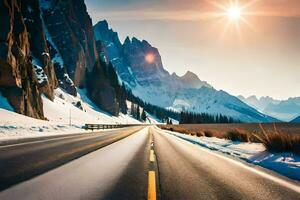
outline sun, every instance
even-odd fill
[[[227,15],[230,20],[236,20],[234,21],[239,20],[241,19],[242,12],[241,8],[240,8],[237,6],[230,6],[227,10]]]

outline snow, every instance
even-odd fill
[[[53,135],[62,134],[66,134],[84,132],[84,131],[81,127],[74,125],[70,126],[67,124],[58,123],[49,121],[39,120],[22,115],[5,109],[0,108],[0,141],[13,139],[17,139],[27,137],[36,137]]]
[[[48,82],[48,78],[43,69],[40,65],[38,60],[34,58],[33,57],[33,62],[32,60],[34,70],[39,84],[41,84],[45,82]]]
[[[56,89],[54,93],[55,94],[55,98],[53,102],[46,97],[42,95],[44,114],[48,121],[35,119],[13,112],[13,109],[2,95],[0,95],[0,141],[3,140],[16,139],[26,137],[35,137],[62,134],[69,134],[87,132],[81,127],[86,123],[109,124],[137,124],[142,123],[127,115],[121,114],[117,117],[104,112],[91,102],[87,96],[85,90],[78,89],[78,96],[75,97],[67,93],[61,89]]]
[[[74,86],[74,84],[72,80],[67,73],[64,73],[64,80],[72,86]]]
[[[174,132],[163,130],[170,134],[210,150],[222,153],[245,161],[274,171],[280,174],[299,181],[300,179],[300,156],[295,155],[288,153],[270,153],[266,151],[264,146],[260,143],[249,143],[235,142],[228,140],[216,138],[200,137],[192,136]]]

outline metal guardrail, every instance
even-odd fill
[[[89,130],[97,130],[104,129],[102,130],[106,129],[121,128],[136,126],[145,126],[145,124],[85,124],[83,127],[84,129]]]

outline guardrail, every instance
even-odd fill
[[[89,130],[97,130],[104,129],[102,130],[106,129],[121,128],[136,126],[145,126],[145,124],[85,124],[83,127],[84,129]]]

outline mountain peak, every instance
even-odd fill
[[[179,76],[174,72],[170,75],[173,77],[179,78]]]
[[[96,27],[98,27],[103,30],[104,28],[104,30],[109,29],[109,26],[107,20],[101,20],[103,21],[99,21],[95,26]]]
[[[194,73],[190,71],[187,71],[184,75],[180,77],[180,79],[183,83],[189,87],[194,88],[200,88],[204,86],[207,87],[211,88],[211,87],[207,82],[203,81],[200,80],[198,76]]]
[[[132,43],[141,43],[141,42],[138,38],[134,37],[132,37]]]
[[[124,41],[124,44],[130,44],[131,42],[130,38],[128,37],[130,36],[127,36]]]
[[[247,97],[247,100],[254,101],[258,101],[258,98],[254,95],[250,95],[252,96]]]
[[[194,73],[190,71],[187,71],[181,78],[181,79],[190,80],[199,80],[200,81],[199,77]]]

